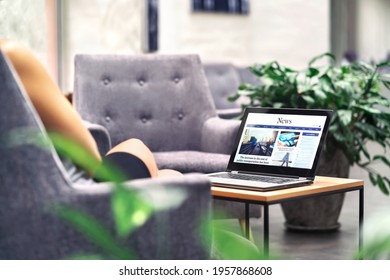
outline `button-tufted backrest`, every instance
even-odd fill
[[[110,133],[113,146],[129,138],[138,138],[142,140],[154,151],[191,150],[199,150],[200,144],[201,131],[204,121],[217,115],[200,60],[197,55],[77,55],[75,59],[75,72],[74,105],[84,120],[104,125]]]
[[[228,97],[234,94],[237,90],[240,84],[240,76],[235,66],[229,63],[205,63],[204,66],[205,73],[209,84],[210,90],[214,100],[216,108],[219,109],[240,108],[240,104],[237,102],[232,102],[228,101]]]
[[[241,83],[245,84],[256,85],[260,85],[260,81],[258,77],[253,73],[250,71],[248,67],[236,67],[237,70],[240,76],[241,82]]]

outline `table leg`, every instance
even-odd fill
[[[363,249],[363,230],[364,212],[364,190],[363,188],[359,190],[359,253],[361,253]],[[364,259],[364,256],[362,256],[362,259]]]
[[[249,203],[245,203],[245,236],[248,240],[250,237],[250,233],[249,235],[250,228],[249,211],[250,204]]]
[[[264,255],[267,259],[269,256],[269,205],[265,204],[267,205],[264,205],[264,240],[263,244],[264,248]]]

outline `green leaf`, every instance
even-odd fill
[[[359,166],[363,168],[364,168],[371,164],[371,161],[367,161],[369,162],[362,163],[358,163],[358,167]]]
[[[104,256],[103,256],[96,254],[84,254],[80,253],[82,254],[76,254],[66,257],[66,260],[103,260],[105,259]]]
[[[58,206],[53,209],[57,215],[69,223],[78,231],[83,234],[92,242],[98,246],[100,246],[104,251],[118,259],[134,259],[135,257],[134,253],[124,248],[123,245],[118,243],[104,227],[102,224],[93,217],[88,214],[78,210],[65,206]]]
[[[378,238],[372,238],[372,236],[370,240],[365,241],[364,245],[363,250],[354,254],[353,258],[357,260],[362,259],[380,259],[384,254],[388,254],[390,250],[390,237],[386,236],[383,238],[384,237]]]
[[[310,60],[308,65],[309,65],[310,68],[312,65],[313,64],[317,61],[323,58],[327,57],[331,59],[331,63],[334,63],[336,61],[336,57],[331,53],[326,53],[322,54],[318,56],[317,56]]]
[[[376,131],[374,126],[364,123],[355,123],[355,127],[358,129],[362,132],[366,134],[366,138],[367,137],[374,140],[376,139]]]
[[[301,94],[303,95],[301,95],[302,99],[303,99],[308,103],[306,104],[311,105],[315,103],[315,102],[314,98],[308,95]]]
[[[49,137],[51,140],[57,152],[61,155],[70,159],[71,161],[85,170],[87,170],[93,174],[95,174],[95,177],[103,181],[120,182],[125,180],[124,174],[106,162],[103,164],[93,156],[83,147],[70,138],[64,136],[57,133],[48,133]]]
[[[115,190],[112,196],[112,209],[116,225],[116,227],[119,237],[123,238],[127,236],[135,229],[140,226],[144,224],[154,211],[153,207],[148,203],[142,199],[133,191],[131,191],[120,185],[115,189]]]
[[[363,100],[361,101],[368,105],[380,105],[388,107],[390,106],[390,101],[388,99],[375,97],[376,98],[369,98],[365,100]]]
[[[387,184],[390,189],[390,179],[386,178],[388,177],[383,177],[384,180]]]
[[[52,132],[48,133],[48,137],[43,136],[40,131],[33,130],[26,128],[19,128],[21,129],[16,129],[11,132],[6,141],[6,145],[11,146],[26,144],[31,144],[44,149],[51,149],[53,146],[59,154],[69,159],[78,166],[85,170],[86,170],[93,174],[102,169],[103,176],[101,178],[106,181],[111,181],[115,182],[124,178],[123,174],[112,168],[107,166],[103,166],[99,160],[78,143],[71,139],[58,133],[54,133]]]
[[[298,72],[290,68],[286,67],[284,67],[285,72],[290,73],[295,73]]]
[[[259,77],[263,76],[263,65],[257,64],[253,65],[255,66],[250,66],[249,69],[253,74]]]
[[[314,89],[314,93],[317,98],[321,100],[325,100],[327,99],[327,95],[321,90],[316,89],[315,91]]]
[[[237,100],[239,97],[240,99],[240,94],[236,93],[235,95],[228,96],[228,101],[233,102]]]
[[[342,91],[349,95],[345,96],[345,97],[349,97],[349,96],[354,94],[355,90],[352,84],[346,81],[339,81],[335,82],[335,87],[340,91]]]
[[[329,131],[328,129],[329,135],[328,133],[329,137],[333,137],[334,134],[337,133],[338,128],[339,126],[340,125],[337,124],[329,126]]]
[[[349,65],[342,65],[341,67],[341,71],[344,75],[349,74],[351,73],[351,69],[350,69]]]
[[[238,99],[241,96],[248,96],[252,97],[253,95],[253,98],[257,98],[258,92],[251,90],[240,90],[238,91],[237,92],[238,96],[239,94]]]
[[[36,129],[34,129],[27,127],[19,127],[11,130],[6,136],[3,142],[6,148],[11,148],[16,147],[22,145],[33,145],[41,148],[48,149],[52,148],[49,138],[44,136],[41,132]]]
[[[357,137],[357,139],[361,148],[361,149],[366,157],[367,157],[368,160],[370,160],[370,158],[371,158],[369,153],[366,147],[361,138]]]
[[[276,102],[273,104],[273,108],[282,108],[284,104],[280,102]]]
[[[373,185],[374,186],[378,185],[377,184],[376,178],[375,177],[373,173],[369,172],[369,178],[371,182]]]
[[[232,232],[220,229],[215,227],[213,232],[214,234],[214,245],[218,253],[222,259],[229,260],[253,260],[266,259],[258,250],[258,248],[251,242],[245,238]]]
[[[253,86],[243,83],[245,84],[240,84],[238,88],[238,90],[245,90]]]
[[[390,167],[390,163],[389,158],[388,160],[385,156],[379,155],[377,155],[373,157],[373,160],[380,160],[388,166]]]
[[[388,89],[390,90],[390,81],[383,81],[383,85]]]
[[[386,66],[390,67],[390,61],[387,61],[380,63],[375,66],[378,68],[385,67]]]
[[[380,189],[385,195],[389,195],[389,191],[386,187],[381,176],[378,173],[377,178],[377,182]]]
[[[372,65],[369,64],[362,61],[357,61],[350,64],[351,69],[355,71],[359,71],[365,74],[366,75],[371,75],[375,71]]]
[[[318,69],[311,67],[306,71],[306,76],[310,78],[311,78],[319,74],[321,72]]]
[[[334,86],[332,79],[328,76],[330,75],[324,74],[319,79],[320,86],[323,91],[326,92],[330,92],[338,94],[337,93],[335,89]]]
[[[344,126],[347,126],[351,123],[352,119],[352,111],[350,110],[338,110],[337,113],[339,118],[341,122]]]
[[[49,133],[49,137],[57,151],[62,155],[67,157],[75,163],[85,169],[90,170],[95,170],[99,167],[101,163],[94,157],[83,147],[74,141],[57,133]]]
[[[344,143],[346,139],[344,135],[336,131],[333,133],[333,137],[336,138],[334,139],[341,143]]]

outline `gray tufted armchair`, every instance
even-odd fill
[[[236,92],[238,88],[241,83],[241,77],[238,70],[233,64],[229,63],[205,63],[204,66],[205,74],[209,84],[210,90],[214,100],[218,115],[222,118],[228,119],[239,116],[242,112],[241,105],[238,101],[232,102],[228,101],[228,97],[232,95]]]
[[[76,253],[100,253],[98,248],[53,214],[50,207],[58,205],[67,205],[84,211],[94,216],[113,231],[113,224],[110,203],[110,195],[112,187],[109,183],[98,184],[86,179],[72,182],[69,175],[72,165],[63,165],[54,149],[43,149],[33,145],[31,139],[22,133],[33,130],[47,139],[45,130],[28,97],[25,93],[12,67],[0,51],[0,221],[0,259],[61,259]],[[199,234],[199,225],[201,220],[210,218],[211,210],[209,181],[203,175],[190,174],[175,178],[134,180],[125,184],[134,191],[146,189],[152,192],[179,188],[186,191],[188,198],[177,208],[158,212],[126,240],[124,244],[132,247],[140,259],[206,259],[210,257],[210,245],[206,246]],[[204,238],[210,242],[211,236],[206,234]]]
[[[259,85],[259,79],[246,67],[239,67],[229,63],[221,63],[205,63],[204,66],[205,74],[209,84],[210,90],[216,106],[218,115],[222,118],[229,119],[237,117],[242,114],[242,104],[249,104],[249,99],[242,97],[233,102],[228,101],[228,97],[235,94],[241,84],[246,84]]]
[[[225,170],[236,134],[239,126],[239,121],[224,120],[217,117],[215,108],[202,67],[199,57],[195,55],[142,55],[138,56],[124,55],[77,55],[75,59],[75,73],[74,106],[84,120],[102,126],[107,129],[113,146],[129,138],[139,138],[151,149],[156,157],[157,163],[160,168],[172,168],[185,173],[194,171],[205,173]]]
[[[75,72],[74,105],[84,120],[99,126],[107,137],[105,143],[111,142],[113,146],[128,138],[140,138],[153,152],[159,168],[171,168],[184,173],[191,172],[211,173],[225,170],[227,165],[240,122],[236,120],[226,120],[218,117],[199,56],[195,55],[76,55],[75,60]],[[237,203],[217,202],[229,206],[223,209],[229,214],[240,218],[244,216],[244,205]],[[260,212],[258,207],[252,207],[252,216],[259,216]],[[104,137],[100,137],[100,147],[108,145],[103,142]],[[104,151],[104,147],[99,150]]]

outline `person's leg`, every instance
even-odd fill
[[[157,177],[178,176],[182,174],[177,171],[168,169],[162,170],[158,170],[158,168],[153,155],[149,148],[139,139],[132,138],[121,143],[112,148],[106,155],[107,156],[114,153],[128,153],[140,159],[146,166],[150,173],[151,177]]]
[[[151,177],[157,177],[158,173],[158,169],[152,153],[148,147],[140,140],[138,139],[133,138],[128,140],[127,140],[120,143],[111,149],[106,155],[106,156],[113,153],[120,152],[128,153],[133,155],[137,157],[142,160],[148,169],[151,175]]]
[[[158,177],[167,177],[182,176],[183,174],[175,170],[169,169],[161,169],[163,170],[158,170]]]
[[[58,133],[76,142],[98,160],[102,161],[95,141],[90,133],[82,122],[81,118],[69,102],[61,92],[61,91],[44,67],[31,51],[21,44],[13,41],[0,39],[0,49],[15,69],[27,93],[42,121],[47,131]]]

